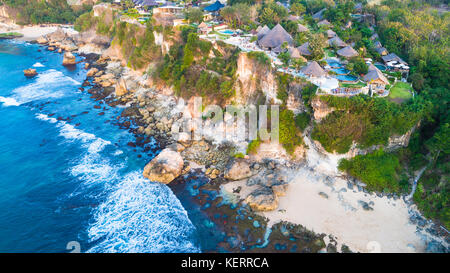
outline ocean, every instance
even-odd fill
[[[191,221],[186,209],[168,186],[151,182],[142,176],[143,166],[155,156],[139,147],[132,147],[126,144],[136,138],[128,131],[120,128],[115,123],[123,108],[113,107],[94,101],[87,92],[79,90],[86,74],[83,62],[71,70],[62,66],[62,54],[48,51],[39,45],[18,41],[8,40],[0,43],[0,252],[198,252],[202,251],[198,230]],[[23,69],[35,68],[39,74],[33,78],[24,78]]]

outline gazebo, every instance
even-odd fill
[[[357,51],[355,50],[350,46],[347,46],[337,51],[337,54],[340,56],[347,58],[351,58],[359,55]]]
[[[315,61],[313,61],[308,64],[308,65],[303,68],[302,68],[301,72],[305,75],[309,76],[310,77],[319,78],[324,76],[328,74],[320,67],[320,65]]]

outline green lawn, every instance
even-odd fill
[[[412,90],[411,86],[407,83],[402,82],[398,82],[390,89],[390,93],[388,97],[391,100],[396,102],[401,103],[408,100],[413,97],[412,96]]]

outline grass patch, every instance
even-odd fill
[[[340,82],[339,85],[340,87],[353,88],[361,88],[366,86],[366,83],[359,81],[361,82],[355,83],[357,84],[344,83]]]
[[[408,100],[412,98],[412,90],[409,84],[407,83],[402,82],[398,82],[390,89],[390,93],[388,97],[390,100],[399,103],[401,103]]]
[[[23,37],[24,35],[20,33],[14,32],[10,32],[6,33],[0,33],[0,38],[14,38]]]

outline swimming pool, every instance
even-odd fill
[[[326,60],[326,61],[330,67],[335,68],[342,68],[343,66],[339,61],[328,59],[330,60]]]
[[[376,66],[379,70],[384,71],[387,69],[385,65],[381,64],[375,64],[375,68]]]
[[[359,79],[357,77],[349,75],[337,75],[336,78],[341,81],[346,82],[355,82]]]
[[[347,69],[343,68],[333,68],[332,71],[334,71],[336,74],[341,75],[346,75],[350,73],[351,72]]]
[[[229,29],[221,31],[219,32],[226,35],[233,35],[235,32],[231,30],[227,30]]]

